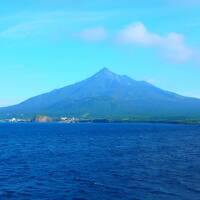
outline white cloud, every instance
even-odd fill
[[[135,23],[130,25],[119,32],[118,37],[118,42],[130,44],[137,45],[150,48],[155,48],[159,50],[163,55],[172,60],[178,62],[182,62],[187,61],[195,57],[195,51],[185,43],[184,39],[185,39],[183,35],[174,32],[168,33],[169,34],[163,36],[156,33],[151,32],[147,29],[143,23],[139,22],[140,23]]]
[[[52,34],[60,35],[64,36],[67,31],[73,32],[73,30],[69,30],[69,26],[72,29],[78,27],[84,23],[104,21],[107,18],[115,16],[117,13],[113,12],[109,13],[110,12],[91,12],[63,11],[56,11],[54,12],[47,12],[19,13],[12,15],[4,16],[0,16],[0,20],[10,24],[8,27],[4,27],[0,32],[0,37],[7,38],[14,38],[12,39],[19,38],[25,38],[35,36],[47,35]],[[102,36],[104,31],[98,30],[101,31]]]
[[[38,21],[33,21],[31,22],[18,24],[9,28],[5,30],[0,33],[0,36],[6,38],[22,38],[30,36],[33,34],[35,35],[39,35],[41,34],[43,29],[42,28],[44,24],[44,22]]]
[[[81,32],[79,33],[81,34],[79,34],[81,38],[87,41],[95,42],[97,41],[101,41],[105,39],[106,39],[107,35],[107,32],[105,28],[101,27],[96,27],[94,28],[86,29]]]

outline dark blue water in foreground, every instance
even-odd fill
[[[0,199],[29,200],[41,200],[45,199],[52,200],[63,200],[67,199],[82,200],[86,199],[91,200],[130,200],[200,200],[200,126],[157,124],[33,124],[0,124]]]

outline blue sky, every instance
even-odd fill
[[[125,74],[137,80],[145,80],[159,87],[176,92],[180,94],[189,96],[200,97],[200,15],[199,11],[200,7],[200,0],[155,0],[148,1],[144,0],[75,0],[16,0],[12,2],[5,0],[1,0],[0,15],[0,106],[6,106],[20,102],[30,97],[82,80],[93,74],[102,68],[106,67],[115,72],[121,74]]]

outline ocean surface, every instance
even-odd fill
[[[41,124],[28,123],[8,124],[0,123],[0,200],[8,199],[19,200],[116,200],[200,200],[200,126],[196,125],[150,124],[141,123],[125,124]]]

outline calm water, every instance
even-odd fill
[[[29,200],[41,200],[45,199],[52,200],[63,200],[67,199],[82,200],[86,199],[91,200],[155,200],[200,200],[200,126],[156,124],[33,124],[0,124],[0,199]]]

